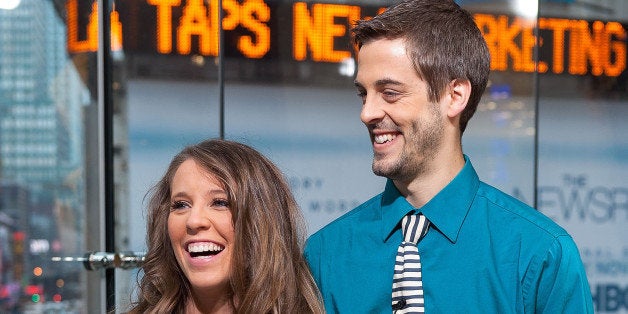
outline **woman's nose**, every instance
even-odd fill
[[[211,220],[206,210],[197,206],[195,206],[190,209],[186,222],[186,226],[188,229],[193,231],[207,229],[211,227]]]

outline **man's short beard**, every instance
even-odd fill
[[[408,181],[430,171],[430,161],[435,158],[444,136],[444,124],[440,119],[440,109],[434,104],[432,108],[430,118],[419,121],[412,122],[412,138],[403,137],[406,141],[406,145],[397,159],[393,161],[393,164],[387,166],[377,162],[379,158],[375,152],[372,165],[372,170],[375,175],[385,177],[393,180]]]

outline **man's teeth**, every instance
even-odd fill
[[[225,248],[215,243],[193,243],[188,245],[188,251],[191,253],[212,252],[217,252],[221,251]]]
[[[382,144],[386,142],[391,141],[396,137],[396,135],[390,134],[381,134],[383,135],[378,135],[374,136],[374,139],[375,143],[380,144]]]

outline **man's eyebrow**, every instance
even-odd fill
[[[375,86],[394,85],[405,85],[401,82],[393,79],[388,78],[384,78],[384,79],[377,80],[375,83]]]
[[[393,79],[388,78],[384,78],[384,79],[377,80],[374,85],[379,87],[387,85],[403,85],[405,84],[401,82]],[[358,88],[363,88],[363,85],[359,82],[356,79],[354,82],[355,87]]]

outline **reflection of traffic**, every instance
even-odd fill
[[[80,300],[73,300],[71,301],[50,302],[46,302],[30,303],[24,304],[23,309],[19,312],[30,313],[82,313],[82,305]]]
[[[12,233],[12,237],[8,237],[8,226],[0,226],[0,240],[2,251],[6,248],[13,248],[8,252],[0,252],[0,268],[3,280],[0,284],[0,313],[39,313],[51,311],[59,311],[63,313],[82,312],[79,310],[85,307],[82,303],[85,296],[81,294],[79,282],[81,271],[85,269],[95,271],[112,268],[129,269],[139,267],[144,260],[144,253],[138,252],[122,252],[118,253],[96,252],[91,252],[79,257],[48,257],[50,250],[47,240],[40,239],[29,241],[28,251],[24,251],[25,233],[17,231]],[[23,257],[25,254],[29,256],[28,260],[32,266],[32,273],[23,273],[26,263]],[[66,280],[73,284],[66,286]]]
[[[20,230],[19,225],[13,217],[0,212],[0,312],[4,313],[45,312],[51,309],[57,309],[69,314],[82,307],[78,304],[84,299],[80,282],[82,268],[75,265],[66,265],[52,262],[49,257],[54,251],[61,252],[61,245],[57,242],[51,244],[49,240],[40,238],[42,229],[35,229],[29,233]]]

